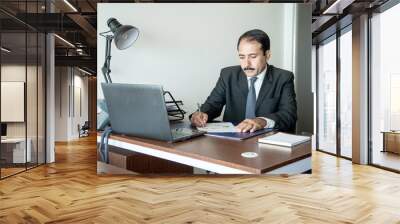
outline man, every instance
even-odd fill
[[[233,66],[222,69],[219,80],[204,104],[201,106],[200,110],[192,114],[191,119],[192,124],[198,127],[203,126],[207,123],[220,115],[225,105],[225,110],[223,121],[231,122],[238,125],[235,127],[241,132],[252,132],[267,127],[289,132],[294,132],[297,118],[297,112],[296,97],[294,89],[294,76],[292,72],[277,68],[267,63],[271,56],[270,47],[270,40],[267,34],[261,30],[255,29],[245,33],[239,38],[237,46],[240,62],[240,66]]]

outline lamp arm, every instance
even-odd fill
[[[111,53],[111,44],[114,37],[111,35],[107,35],[106,38],[106,45],[105,49],[106,53],[105,56],[105,60],[104,64],[102,68],[102,72],[104,76],[104,78],[106,83],[112,83],[112,81],[110,75],[111,69],[110,71]]]

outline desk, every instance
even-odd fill
[[[390,152],[398,154],[400,154],[400,131],[384,131],[380,132],[383,133],[383,151],[381,152]]]
[[[32,143],[30,138],[24,139],[26,138],[8,138],[4,139],[1,139],[1,146],[2,144],[1,153],[2,159],[5,159],[6,163],[21,163],[30,162],[31,160],[31,145]],[[27,141],[26,154],[25,153],[25,140]]]
[[[258,144],[257,139],[272,134],[270,133],[242,141],[238,141],[205,136],[198,137],[187,141],[175,143],[169,143],[160,141],[114,134],[110,136],[109,145],[164,159],[221,174],[296,174],[305,172],[311,170],[311,141],[306,142],[296,146],[292,149],[264,144]],[[240,155],[244,152],[256,152],[259,156],[255,158],[245,158]],[[97,136],[97,141],[100,142],[101,136]]]

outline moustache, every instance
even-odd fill
[[[245,71],[248,71],[246,70],[252,71],[256,69],[248,67],[243,69]]]

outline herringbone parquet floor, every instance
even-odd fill
[[[67,144],[58,144],[56,152],[57,163],[43,166],[4,180],[0,181],[0,223],[214,223],[385,223],[400,223],[400,175],[368,166],[352,165],[350,161],[336,158],[316,151],[313,155],[313,174],[284,177],[277,176],[269,177],[246,176],[226,177],[217,176],[205,177],[158,177],[96,176],[96,155],[95,136]]]

